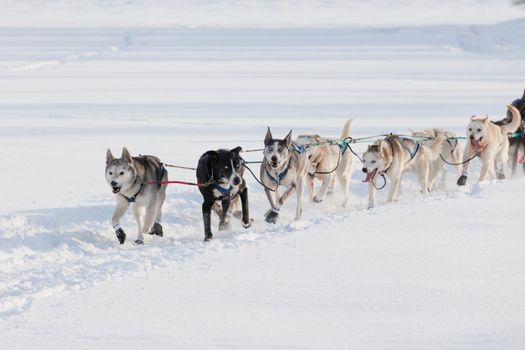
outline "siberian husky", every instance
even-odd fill
[[[163,185],[159,182],[168,180],[168,172],[158,158],[154,156],[144,156],[132,157],[126,148],[123,148],[121,158],[115,158],[108,148],[106,156],[106,180],[115,195],[117,205],[112,218],[112,226],[121,245],[126,241],[126,235],[119,222],[131,204],[133,204],[133,212],[138,228],[135,244],[144,244],[144,232],[153,235],[163,236],[163,230],[161,224],[161,213],[167,185]]]
[[[479,177],[478,182],[484,181],[487,177],[493,178],[504,179],[505,177],[508,158],[509,140],[507,134],[515,132],[521,124],[521,117],[519,112],[514,106],[510,105],[506,107],[512,115],[512,119],[510,123],[499,126],[489,121],[487,116],[482,117],[478,116],[472,116],[466,130],[467,140],[463,158],[465,160],[471,159],[477,155],[481,159],[482,165]],[[469,166],[470,162],[466,162],[462,168],[462,173],[457,182],[460,187],[466,184]]]
[[[410,139],[392,135],[369,146],[363,155],[363,167],[362,171],[367,175],[363,182],[369,182],[369,203],[368,207],[371,208],[375,206],[376,187],[375,180],[377,175],[385,174],[391,181],[387,202],[397,201],[400,183],[403,172],[410,171],[415,174],[421,186],[423,195],[429,193],[429,179],[430,163],[439,157],[439,153],[441,145],[445,138],[441,133],[429,148]]]
[[[283,139],[274,139],[269,127],[264,142],[264,156],[262,161],[260,175],[261,181],[265,187],[266,194],[271,207],[266,214],[266,222],[271,223],[276,223],[279,213],[280,208],[289,197],[295,192],[297,201],[295,220],[299,220],[302,213],[302,208],[301,203],[303,191],[303,184],[305,180],[308,169],[309,163],[307,154],[302,146],[292,141],[292,131]],[[281,196],[279,193],[279,189],[283,186],[287,188]]]

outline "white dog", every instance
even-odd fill
[[[499,126],[489,121],[487,116],[483,117],[473,116],[466,130],[466,135],[468,140],[463,157],[464,161],[478,156],[481,160],[482,164],[478,182],[484,181],[487,177],[493,178],[504,179],[505,177],[508,158],[509,140],[507,134],[515,132],[520,125],[521,121],[521,116],[518,110],[512,105],[506,106],[512,115],[512,121],[508,124]],[[466,184],[469,166],[469,161],[462,166],[462,173],[457,182],[460,187]],[[497,175],[495,174],[496,169]]]

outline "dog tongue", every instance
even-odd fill
[[[365,180],[361,181],[364,182],[370,182],[372,181],[374,176],[376,172],[376,170],[372,171],[374,172],[368,172]]]
[[[471,143],[472,147],[477,151],[482,149],[482,146],[480,142],[478,141],[480,140],[472,140]]]

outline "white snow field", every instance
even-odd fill
[[[406,174],[399,203],[385,204],[387,188],[378,194],[378,208],[367,210],[367,192],[357,157],[354,161],[350,206],[342,209],[337,191],[321,204],[305,203],[302,221],[293,221],[295,199],[286,204],[277,225],[265,224],[263,215],[269,207],[263,190],[247,173],[253,226],[246,230],[234,219],[231,231],[218,232],[216,217],[213,222],[214,241],[202,243],[201,196],[195,187],[169,186],[163,217],[165,238],[147,237],[144,247],[132,244],[136,226],[130,213],[121,222],[130,239],[120,246],[109,223],[115,202],[104,178],[105,153],[108,146],[118,155],[124,145],[134,154],[155,154],[168,163],[194,167],[205,150],[241,146],[247,149],[260,148],[268,125],[276,136],[312,132],[337,138],[346,119],[353,118],[353,137],[388,133],[408,133],[408,129],[439,126],[462,134],[471,114],[488,114],[493,120],[503,117],[508,103],[522,95],[525,84],[525,10],[506,1],[271,1],[172,2],[154,1],[81,1],[25,2],[7,0],[0,11],[0,267],[0,333],[2,349],[344,349],[525,349],[525,238],[522,227],[525,181],[521,169],[510,180],[475,183],[480,165],[474,160],[468,187],[457,189],[455,172],[450,167],[446,190],[423,197],[415,180]],[[193,171],[169,169],[170,180],[195,181]],[[261,153],[246,153],[246,160],[260,160]],[[354,148],[361,153],[367,145],[361,143]]]

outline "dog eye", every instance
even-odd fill
[[[269,147],[268,149],[271,153],[273,151],[273,147]]]
[[[472,131],[472,128],[469,128],[469,131]]]
[[[113,173],[111,172],[109,172],[109,175],[113,175]]]
[[[121,171],[120,174],[121,176],[124,175],[124,171]]]
[[[279,147],[278,151],[281,152],[283,151],[283,148],[281,147]]]
[[[372,160],[371,163],[374,164],[376,163],[376,160]]]
[[[481,132],[481,129],[477,129],[477,132]]]

